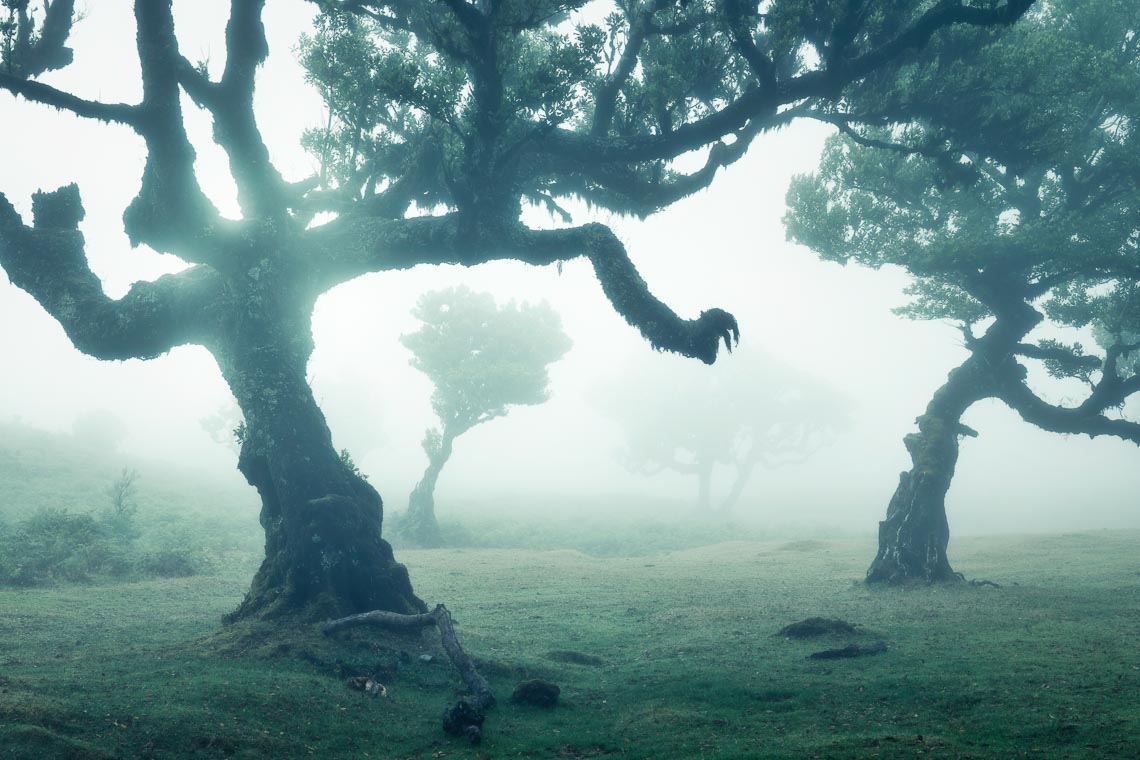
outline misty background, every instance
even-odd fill
[[[905,302],[908,278],[896,271],[872,271],[819,262],[810,251],[784,241],[784,193],[791,175],[814,170],[826,128],[799,122],[764,137],[708,190],[642,222],[574,208],[575,224],[599,219],[618,231],[651,291],[685,317],[715,306],[731,311],[741,323],[741,347],[754,347],[833,386],[853,403],[851,427],[804,464],[757,471],[733,517],[784,530],[870,533],[882,517],[900,471],[910,466],[902,442],[934,391],[967,355],[955,325],[905,321],[889,311]],[[586,260],[555,268],[502,262],[473,269],[434,267],[366,276],[324,295],[313,318],[316,348],[308,373],[338,448],[346,448],[380,492],[389,511],[401,511],[426,462],[419,441],[433,420],[428,379],[411,368],[398,336],[417,327],[409,312],[423,291],[462,283],[499,300],[547,300],[559,313],[574,348],[551,368],[550,402],[520,409],[460,436],[435,496],[440,520],[508,510],[536,517],[613,514],[624,504],[634,514],[689,517],[696,497],[696,481],[667,471],[651,478],[629,473],[618,464],[621,431],[598,407],[596,395],[631,363],[651,364],[664,376],[690,360],[658,354],[608,304]],[[0,272],[0,421],[65,433],[95,411],[121,420],[125,434],[115,458],[146,473],[148,462],[169,461],[242,489],[233,448],[212,439],[202,421],[237,413],[212,358],[201,347],[180,348],[155,361],[101,362],[76,352],[56,322]],[[963,421],[981,434],[964,442],[947,506],[953,534],[1140,527],[1138,451],[1128,443],[1042,433],[993,401],[972,408]],[[0,101],[0,124],[19,124],[20,141],[8,141],[0,169],[0,186],[21,213],[29,216],[31,193],[77,182],[84,198],[91,265],[112,297],[122,296],[132,282],[179,270],[183,263],[143,248],[131,250],[120,217],[137,189],[145,152],[134,133],[6,98]],[[318,94],[305,86],[292,52],[299,35],[309,29],[312,8],[299,0],[280,0],[266,22],[272,52],[258,89],[259,119],[274,161],[290,181],[312,175],[317,163],[299,148],[303,128],[324,124],[326,116]],[[103,101],[135,101],[140,92],[129,4],[91,3],[72,37],[78,64],[43,80]],[[178,0],[174,4],[183,53],[219,67],[228,3]],[[202,185],[222,210],[237,214],[224,153],[211,142],[209,120],[186,101]],[[1035,381],[1056,402],[1081,388],[1042,377]],[[532,209],[526,220],[533,226],[554,226],[548,215]],[[247,488],[250,514],[259,509],[255,493]],[[723,354],[713,373],[735,357]]]

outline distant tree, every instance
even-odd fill
[[[439,546],[442,540],[434,508],[434,491],[442,469],[452,455],[454,439],[476,426],[507,414],[511,406],[541,404],[548,400],[548,365],[562,357],[572,344],[562,330],[560,318],[546,303],[497,306],[492,295],[460,287],[424,293],[412,313],[423,325],[415,332],[401,336],[401,342],[413,353],[412,366],[426,374],[435,387],[430,401],[441,426],[427,429],[422,445],[428,458],[427,468],[410,495],[408,509],[401,523],[401,533],[411,542],[426,547]]]
[[[710,185],[719,170],[740,159],[758,135],[787,124],[813,102],[840,98],[849,84],[897,64],[950,26],[1011,24],[1033,0],[823,2],[810,0],[587,3],[583,0],[321,0],[318,27],[301,49],[310,80],[326,98],[329,121],[304,139],[322,165],[314,177],[291,183],[275,165],[258,123],[273,115],[255,112],[256,74],[269,53],[261,0],[231,0],[223,52],[210,61],[193,62],[180,51],[171,0],[134,0],[140,100],[129,103],[103,102],[62,90],[41,76],[70,65],[74,0],[20,1],[3,6],[0,89],[38,106],[104,122],[137,135],[146,152],[137,195],[122,214],[128,240],[187,262],[181,272],[134,284],[123,298],[110,300],[89,265],[80,191],[75,184],[32,195],[30,221],[0,194],[0,263],[13,284],[27,291],[58,321],[78,349],[103,360],[154,359],[183,344],[203,345],[212,353],[243,414],[239,469],[261,496],[266,556],[234,618],[324,618],[372,609],[406,612],[426,609],[382,534],[382,501],[374,489],[341,461],[305,373],[314,347],[310,319],[319,296],[364,274],[446,263],[472,266],[503,259],[542,265],[586,258],[613,307],[655,347],[710,362],[739,332],[734,317],[715,307],[686,319],[653,295],[618,236],[602,223],[571,226],[563,203],[574,198],[623,213],[650,214]],[[190,106],[212,119],[212,138],[228,159],[239,211],[224,215],[199,184],[195,150],[183,113]],[[539,230],[522,223],[523,203],[546,206],[568,225]],[[19,117],[7,125],[6,150],[23,149]],[[58,145],[77,160],[101,146]],[[702,162],[694,172],[676,160],[694,155]]]
[[[125,540],[133,539],[138,535],[135,523],[138,507],[136,498],[138,489],[139,472],[132,468],[124,467],[119,475],[106,489],[109,504],[102,522],[113,536]]]
[[[834,439],[835,434],[849,425],[849,402],[824,383],[756,351],[745,353],[727,366],[711,369],[675,366],[671,373],[647,368],[624,373],[614,387],[602,391],[598,397],[603,410],[622,427],[626,438],[619,455],[629,470],[649,476],[668,470],[697,478],[697,508],[706,514],[713,510],[713,479],[718,466],[728,467],[734,475],[730,488],[715,508],[724,515],[734,507],[758,466],[769,469],[806,461]]]
[[[1136,364],[1140,330],[1140,52],[1140,6],[1131,0],[1059,0],[1038,6],[1022,23],[1001,32],[963,32],[928,49],[924,59],[890,82],[872,80],[853,90],[842,107],[821,107],[816,114],[840,127],[825,149],[818,174],[796,178],[789,191],[788,234],[827,260],[903,268],[914,277],[911,303],[897,311],[913,319],[948,319],[960,324],[968,357],[936,392],[905,442],[913,467],[903,473],[880,528],[878,553],[866,576],[869,581],[958,580],[946,556],[949,532],[944,502],[957,462],[960,437],[977,435],[960,420],[981,399],[1000,399],[1032,425],[1055,432],[1114,436],[1140,444],[1140,425],[1122,418],[1121,407],[1140,387]],[[1038,362],[1054,378],[1075,378],[1089,388],[1084,400],[1063,407],[1049,403],[1029,386],[1027,362]],[[1085,342],[1061,342],[1049,328],[1093,328]]]

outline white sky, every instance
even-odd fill
[[[901,441],[949,370],[966,356],[957,331],[948,324],[908,322],[889,313],[903,302],[904,275],[823,264],[809,251],[786,243],[781,222],[786,184],[793,173],[812,170],[825,132],[805,122],[759,140],[747,158],[720,176],[712,188],[643,223],[581,213],[575,222],[598,218],[615,226],[652,290],[684,316],[716,305],[736,313],[745,341],[832,383],[857,403],[855,428],[805,465],[756,474],[741,509],[763,521],[873,531],[908,460]],[[692,498],[696,484],[667,474],[650,479],[626,473],[615,463],[616,431],[589,403],[590,393],[624,357],[652,352],[609,306],[584,260],[556,270],[503,263],[470,270],[437,267],[367,276],[329,293],[319,302],[314,322],[317,347],[309,372],[338,446],[348,446],[391,508],[401,510],[425,463],[418,444],[431,419],[428,382],[411,368],[397,336],[415,328],[407,312],[422,291],[461,282],[504,299],[547,300],[560,312],[575,348],[552,370],[552,401],[541,407],[519,409],[460,438],[436,498],[441,516],[466,501],[525,496],[539,512],[546,496],[582,498],[583,512],[608,510],[616,501],[591,495]],[[29,297],[0,278],[0,417],[65,431],[84,410],[107,409],[122,417],[131,431],[123,457],[162,456],[236,475],[233,453],[209,440],[199,421],[232,402],[212,359],[203,348],[183,348],[152,362],[100,363],[73,350],[59,326]],[[963,532],[1139,527],[1137,450],[1120,441],[1065,437],[1033,430],[1004,409],[991,403],[972,410],[965,419],[982,437],[965,442],[949,504],[952,531]],[[142,143],[125,129],[89,123],[0,94],[0,120],[7,138],[0,168],[0,190],[27,215],[32,192],[77,182],[84,196],[90,263],[113,297],[124,293],[131,282],[178,269],[181,262],[144,249],[130,250],[120,216],[136,190],[143,163]],[[315,165],[296,145],[301,129],[325,121],[319,98],[304,85],[291,51],[311,12],[301,0],[276,0],[265,14],[273,53],[260,78],[257,113],[276,163],[289,180],[310,175]],[[77,63],[44,79],[86,97],[133,102],[140,94],[129,3],[90,3],[73,37]],[[175,0],[181,48],[189,57],[224,64],[225,1]],[[208,121],[187,103],[203,183],[222,209],[236,212],[223,154],[210,143]],[[664,372],[676,359],[657,356]],[[1076,391],[1058,385],[1054,398]]]

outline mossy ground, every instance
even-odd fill
[[[219,619],[239,603],[250,576],[237,567],[213,576],[0,592],[0,758],[202,757],[207,758],[572,758],[1037,757],[1140,758],[1140,533],[1097,533],[1048,537],[956,539],[951,547],[957,570],[1001,583],[1002,588],[964,586],[872,589],[858,582],[875,547],[853,541],[738,542],[634,558],[594,558],[575,551],[443,550],[400,552],[424,601],[449,605],[465,648],[478,659],[501,700],[486,722],[484,744],[475,748],[441,733],[440,716],[462,687],[430,632],[401,639],[362,629],[325,639],[314,630],[222,629]],[[774,635],[786,624],[811,616],[838,617],[861,626],[855,636],[798,641]],[[562,687],[560,706],[550,710],[512,705],[507,699],[517,682],[534,676],[549,679]],[[880,637],[891,647],[885,654],[852,660],[808,661],[810,652]],[[389,696],[372,698],[347,688],[344,678],[358,669],[384,673]]]

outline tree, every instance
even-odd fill
[[[135,521],[138,509],[137,498],[139,472],[132,468],[124,467],[119,475],[107,488],[105,492],[110,502],[104,514],[103,522],[107,530],[118,539],[128,541],[137,537],[138,531]]]
[[[601,223],[533,230],[519,221],[523,202],[541,204],[566,218],[562,203],[571,196],[624,213],[649,214],[710,184],[718,170],[740,158],[757,135],[791,121],[811,101],[837,98],[848,84],[895,63],[949,25],[1011,24],[1033,0],[915,3],[890,0],[862,3],[801,0],[752,1],[615,3],[603,24],[588,23],[577,13],[586,0],[375,0],[322,0],[319,27],[303,47],[310,78],[328,100],[329,124],[304,140],[323,160],[321,173],[307,181],[287,182],[270,159],[253,106],[258,67],[269,53],[262,20],[265,0],[231,0],[223,65],[191,61],[180,52],[170,0],[134,0],[142,94],[138,103],[107,103],[80,97],[38,79],[40,75],[70,64],[74,1],[6,0],[0,88],[25,100],[132,130],[148,150],[137,195],[123,215],[131,243],[177,256],[190,266],[182,272],[134,285],[122,299],[109,299],[88,264],[80,223],[85,211],[76,185],[34,194],[30,226],[0,194],[0,263],[13,283],[29,292],[62,325],[77,349],[101,359],[152,359],[184,343],[202,345],[212,353],[246,420],[238,467],[261,496],[267,555],[234,618],[326,618],[374,608],[406,613],[425,609],[382,535],[382,503],[376,491],[342,462],[304,374],[313,345],[309,318],[320,294],[366,273],[445,263],[472,266],[504,258],[541,266],[585,256],[614,308],[655,347],[709,362],[739,334],[732,315],[714,308],[684,319],[652,295],[617,236]],[[213,120],[213,139],[228,156],[241,218],[223,217],[194,174],[195,151],[184,124],[184,96]],[[673,160],[696,151],[705,156],[702,168],[684,174]]]
[[[726,515],[737,503],[758,465],[770,469],[806,461],[849,423],[848,402],[823,383],[754,350],[715,370],[679,367],[663,372],[659,366],[623,373],[619,384],[600,395],[601,407],[623,428],[626,443],[620,454],[624,465],[632,471],[651,476],[666,470],[696,477],[698,485],[696,506],[703,515],[713,511],[713,478],[718,464],[733,470],[733,482],[715,510]]]
[[[982,32],[986,45],[965,64],[963,50],[976,47],[978,32],[945,41],[894,83],[868,81],[842,108],[820,108],[819,117],[837,124],[840,131],[826,146],[818,174],[796,178],[789,191],[788,234],[829,260],[874,266],[899,265],[913,276],[913,301],[898,312],[914,319],[950,319],[960,324],[968,358],[950,373],[917,420],[918,430],[904,439],[913,467],[902,475],[879,531],[879,551],[867,574],[868,581],[951,581],[960,578],[946,558],[949,530],[944,503],[957,462],[960,437],[978,434],[960,422],[965,411],[983,399],[1000,399],[1032,425],[1055,432],[1114,436],[1140,444],[1140,425],[1123,418],[1119,409],[1140,386],[1136,368],[1140,313],[1140,134],[1140,44],[1137,5],[1123,0],[1051,2],[1036,9],[1022,23],[999,34]],[[1051,377],[1081,380],[1089,390],[1080,404],[1053,405],[1029,386],[1027,362],[1040,363]],[[1057,328],[1090,328],[1093,346],[1056,340]]]
[[[499,308],[489,293],[475,293],[464,287],[427,292],[419,300],[412,314],[423,323],[417,331],[401,336],[401,342],[413,353],[412,365],[429,377],[435,387],[430,401],[441,426],[427,429],[422,444],[429,461],[424,473],[410,495],[408,509],[401,523],[401,534],[417,545],[428,547],[441,546],[442,540],[434,508],[434,492],[440,473],[452,454],[454,439],[476,426],[507,414],[511,406],[541,404],[548,400],[548,365],[562,357],[572,345],[562,330],[559,316],[545,302],[537,305],[509,303]]]

